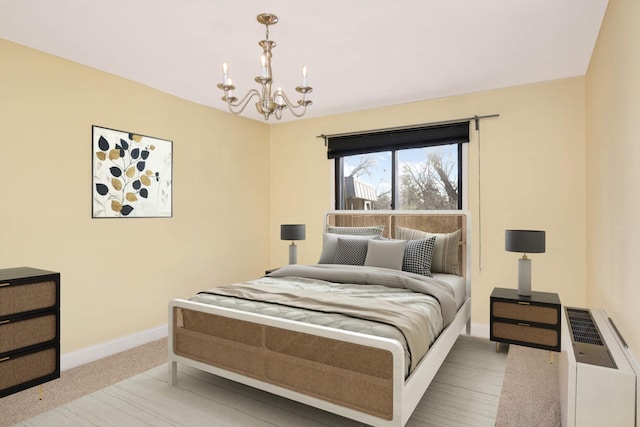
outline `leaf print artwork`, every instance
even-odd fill
[[[92,160],[93,170],[93,210],[92,214],[94,218],[123,217],[172,217],[172,145],[171,141],[101,127],[93,125],[93,156]]]

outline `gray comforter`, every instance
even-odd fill
[[[411,373],[442,329],[451,322],[455,315],[456,308],[453,292],[447,284],[419,275],[381,268],[322,264],[318,265],[293,265],[284,267],[263,278],[243,283],[209,289],[191,300],[249,311],[366,333],[398,340],[406,350],[407,371]]]

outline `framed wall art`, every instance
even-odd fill
[[[136,217],[149,218],[158,217],[163,218],[172,217],[172,141],[102,127],[94,125],[92,129],[92,218],[129,218]]]

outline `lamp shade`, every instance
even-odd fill
[[[505,230],[505,251],[524,253],[545,253],[545,231],[535,230]]]
[[[305,224],[281,224],[281,240],[289,240],[296,241],[305,240],[306,236],[306,228]]]

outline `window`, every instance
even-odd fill
[[[329,137],[329,158],[335,158],[336,209],[357,210],[379,210],[384,209],[415,210],[462,209],[463,142],[469,142],[469,129],[468,122],[441,125]]]

